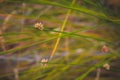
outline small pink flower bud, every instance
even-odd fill
[[[107,53],[109,50],[107,46],[105,45],[104,45],[101,50],[103,53]]]

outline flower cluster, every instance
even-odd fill
[[[110,65],[107,63],[106,62],[103,66],[106,70],[110,70]]]
[[[47,66],[48,60],[49,59],[43,58],[41,61],[41,62],[43,66]]]
[[[40,22],[41,23],[37,23],[33,26],[36,26],[34,27],[40,30],[43,30],[44,28],[42,23]]]
[[[47,63],[48,61],[48,59],[43,58],[41,61],[41,63]]]

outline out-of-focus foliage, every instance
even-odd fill
[[[120,57],[119,52],[120,44],[119,40],[120,40],[119,34],[120,34],[119,30],[120,26],[120,18],[119,11],[115,8],[111,9],[109,4],[103,0],[102,1],[98,0],[76,0],[74,6],[69,6],[72,4],[72,0],[16,0],[1,0],[0,3],[0,46],[0,80],[8,79],[9,80],[18,80],[16,79],[23,80],[94,80],[96,77],[96,69],[101,68],[101,77],[100,75],[101,80],[119,80],[120,71],[119,68],[119,59]],[[49,60],[49,58],[51,55],[52,51],[55,46],[56,41],[60,36],[60,41],[56,51],[52,59],[46,63],[42,63],[41,60],[45,58]],[[35,24],[40,22],[43,24],[44,29],[42,30],[35,28]],[[65,28],[62,32],[61,27],[65,22],[65,18],[67,15],[67,11],[70,16],[68,18],[66,26],[65,24]],[[105,44],[110,50],[106,53],[100,51]],[[110,63],[110,70],[105,70],[102,66],[106,63]],[[63,35],[59,36],[60,32]],[[69,11],[67,10],[71,10],[71,14]]]

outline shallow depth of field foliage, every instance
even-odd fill
[[[104,2],[104,0],[0,0],[0,80],[119,80],[120,78],[120,36],[119,38],[120,32],[120,14],[119,16],[120,10],[120,0],[119,3],[113,4]],[[35,28],[35,23],[40,23],[43,25],[43,29]],[[48,62],[43,62],[45,58]],[[118,0],[109,0],[112,1],[116,1]],[[107,64],[107,68],[104,65]],[[109,67],[111,69],[107,69]]]

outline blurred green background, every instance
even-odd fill
[[[119,38],[120,32],[120,0],[0,0],[0,80],[120,80],[120,56],[119,54],[120,50],[120,36]],[[42,23],[44,29],[42,30],[35,28],[35,23]],[[106,63],[110,69],[108,70],[104,66]],[[102,49],[109,50],[106,52]],[[56,42],[56,41],[58,41],[58,46]],[[45,63],[45,59],[47,60]]]

